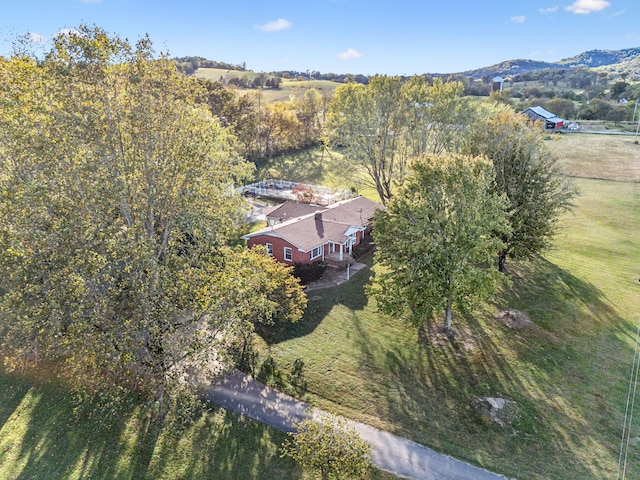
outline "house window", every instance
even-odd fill
[[[287,261],[292,261],[292,249],[289,247],[284,247],[284,260]]]
[[[270,243],[266,243],[265,245],[267,250],[267,254],[270,256],[273,256],[273,245]]]
[[[312,260],[322,255],[323,246],[318,246],[320,247],[315,247],[311,252],[311,260]]]

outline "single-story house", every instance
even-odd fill
[[[561,118],[539,106],[531,107],[524,110],[521,114],[527,115],[531,120],[536,121],[543,121],[545,126],[545,130],[558,130],[562,128],[564,124],[564,119]]]
[[[264,245],[268,253],[280,262],[292,265],[296,263],[305,264],[323,260],[332,263],[339,264],[349,259],[354,246],[359,244],[370,230],[375,211],[384,207],[364,197],[359,196],[310,211],[300,216],[270,225],[258,231],[250,233],[242,237],[247,241],[248,248],[258,245]]]

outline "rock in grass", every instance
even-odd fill
[[[496,424],[502,427],[510,425],[518,416],[518,410],[519,410],[517,402],[499,397],[481,397],[476,400],[476,404],[479,414],[485,421]]]

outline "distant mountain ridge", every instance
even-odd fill
[[[565,66],[578,67],[582,66],[592,68],[617,64],[622,64],[640,58],[640,47],[619,50],[591,50],[580,54],[570,58],[564,59],[557,63]]]
[[[497,75],[506,76],[535,71],[549,69],[599,68],[604,68],[609,71],[621,73],[640,74],[640,47],[619,50],[590,50],[569,58],[563,59],[556,63],[523,59],[509,60],[494,65],[458,73],[461,75],[473,78],[486,78]]]
[[[499,75],[505,77],[548,70],[565,70],[592,69],[598,72],[616,73],[629,81],[640,81],[640,47],[618,50],[590,50],[577,55],[554,62],[549,62],[527,59],[519,59],[509,60],[493,65],[476,69],[453,73],[425,73],[429,75],[442,77],[461,76],[473,79],[481,79],[488,83],[493,77]],[[198,68],[221,68],[246,72],[253,72],[244,65],[234,65],[224,62],[216,62],[200,57],[181,57],[173,59],[181,70],[188,74],[194,74]],[[331,73],[324,74],[316,71],[299,72],[291,70],[287,71],[271,71],[272,75],[289,78],[305,78],[330,80],[342,83],[348,75]],[[361,83],[367,83],[368,75],[352,75],[352,80]]]

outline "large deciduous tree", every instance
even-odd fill
[[[314,89],[308,89],[303,92],[297,92],[286,101],[271,103],[266,102],[261,91],[241,94],[219,82],[201,81],[207,92],[205,101],[214,116],[225,126],[230,127],[236,139],[239,153],[247,159],[257,164],[274,156],[320,144],[321,121],[320,114],[325,99]]]
[[[376,212],[373,232],[376,245],[375,261],[381,268],[375,277],[371,290],[383,312],[409,318],[420,327],[438,312],[444,312],[444,330],[451,330],[453,307],[467,313],[474,302],[491,292],[499,275],[495,266],[494,257],[503,246],[500,239],[493,233],[508,231],[504,200],[491,191],[494,173],[491,164],[482,159],[457,155],[429,156],[415,162],[412,172],[399,192],[389,203],[386,211]]]
[[[206,90],[205,101],[214,117],[224,126],[230,128],[236,140],[236,146],[238,153],[247,159],[252,159],[256,148],[260,122],[257,100],[256,96],[250,93],[241,94],[232,87],[226,86],[221,82],[199,79]]]
[[[362,165],[371,179],[382,203],[386,204],[392,196],[392,186],[396,176],[403,172],[408,158],[402,141],[406,120],[407,107],[401,89],[402,83],[399,77],[378,76],[371,79],[368,85],[350,83],[337,88],[330,106],[330,113],[328,117],[328,127],[331,141],[345,146],[348,159],[358,165]]]
[[[255,321],[298,320],[306,300],[299,284],[281,267],[263,254],[226,249],[225,244],[239,217],[242,200],[234,193],[233,186],[250,172],[250,167],[234,153],[232,138],[204,105],[202,84],[179,73],[171,61],[156,57],[146,37],[133,46],[96,28],[80,27],[77,31],[56,37],[54,49],[41,61],[22,56],[0,63],[0,318],[3,358],[13,366],[42,359],[55,362],[73,383],[89,388],[126,387],[144,392],[160,402],[181,387],[191,387],[194,373],[208,378],[233,361],[232,354],[241,350]]]
[[[469,134],[466,150],[470,155],[481,155],[487,157],[493,164],[495,172],[493,191],[506,197],[508,204],[509,231],[500,233],[500,237],[504,244],[497,257],[499,270],[505,272],[507,258],[529,258],[541,252],[548,247],[558,227],[558,220],[561,213],[571,207],[571,200],[577,191],[557,167],[557,159],[545,144],[544,134],[540,129],[531,127],[526,117],[507,110],[497,110]]]
[[[411,160],[424,154],[438,154],[458,151],[462,135],[468,125],[476,120],[479,110],[475,103],[463,97],[463,84],[458,82],[445,83],[438,78],[430,85],[424,77],[414,77],[406,82],[398,77],[377,76],[372,78],[368,85],[349,84],[338,87],[330,104],[327,127],[329,141],[344,147],[347,160],[364,168],[384,205],[391,199],[395,187],[401,184]]]
[[[432,84],[427,83],[426,78],[419,76],[414,76],[404,86],[404,93],[409,111],[407,118],[407,128],[405,132],[405,138],[410,148],[410,155],[416,157],[426,154],[439,155],[445,152],[453,153],[459,150],[464,134],[469,126],[478,120],[484,113],[481,104],[463,96],[464,86],[462,82],[444,82],[439,78],[434,79]]]

